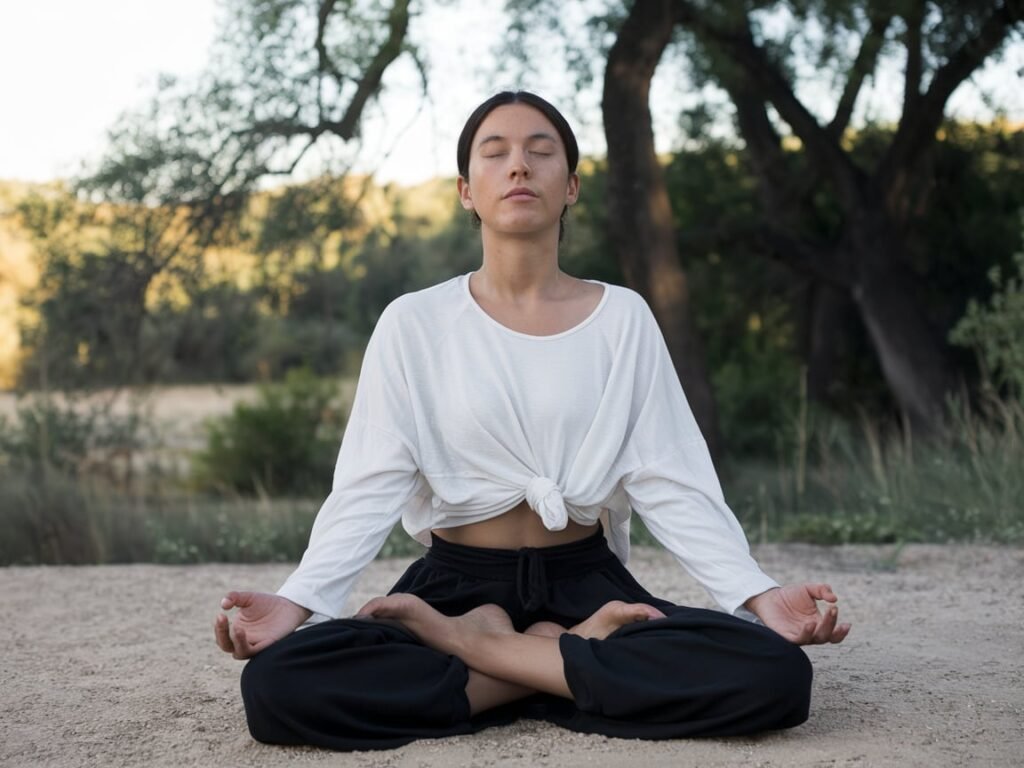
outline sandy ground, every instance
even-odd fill
[[[473,766],[896,766],[1023,765],[1024,752],[1024,550],[955,546],[822,548],[784,544],[755,550],[765,569],[783,581],[814,576],[829,580],[841,597],[842,613],[855,627],[844,645],[808,649],[816,670],[812,719],[797,729],[757,737],[641,742],[575,734],[531,720],[465,737],[424,742],[387,752],[341,754],[306,748],[271,747],[254,742],[247,733],[237,687],[241,664],[215,649],[210,627],[220,595],[231,587],[274,589],[290,570],[285,566],[161,566],[10,568],[0,572],[0,766],[373,766],[386,767]],[[662,551],[638,550],[632,566],[637,577],[653,591],[680,602],[705,605],[703,594]],[[408,561],[375,562],[354,599],[360,600],[388,587]]]

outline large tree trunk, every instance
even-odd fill
[[[663,173],[656,156],[648,102],[651,79],[671,36],[675,21],[672,0],[647,0],[634,3],[610,52],[605,75],[602,106],[608,153],[608,220],[610,237],[630,286],[646,297],[665,336],[676,370],[695,415],[714,456],[721,455],[722,445],[715,404],[701,344],[691,318],[687,277],[680,263],[669,199]]]
[[[844,384],[839,367],[842,360],[852,354],[851,327],[858,322],[858,310],[847,291],[821,280],[814,280],[808,291],[808,304],[805,335],[806,341],[805,357],[807,364],[807,393],[810,400],[822,404],[839,405],[838,398],[842,397]]]
[[[765,229],[775,241],[790,240],[778,251],[807,271],[847,289],[858,308],[890,390],[913,426],[926,432],[936,426],[944,416],[945,400],[955,381],[948,345],[928,322],[920,282],[904,264],[903,253],[910,181],[921,176],[921,161],[934,143],[949,96],[1005,39],[1024,13],[1024,1],[1007,0],[987,12],[978,12],[976,32],[935,69],[925,93],[921,93],[921,28],[924,12],[906,14],[908,55],[904,109],[894,138],[874,172],[866,173],[853,160],[840,139],[866,74],[872,70],[894,10],[879,8],[866,33],[833,122],[824,127],[799,99],[782,69],[757,41],[748,15],[716,22],[704,8],[684,0],[676,0],[677,19],[723,56],[720,77],[737,107],[740,127],[755,162],[770,220]],[[795,228],[788,238],[774,229],[794,224],[801,197],[791,192],[803,189],[799,179],[787,179],[777,135],[764,108],[769,102],[800,139],[810,159],[833,190],[843,216],[843,229],[836,247],[815,251],[799,241]]]
[[[917,279],[904,265],[899,251],[904,241],[890,224],[884,210],[869,210],[847,222],[844,240],[855,276],[851,292],[878,358],[887,383],[900,408],[917,431],[930,432],[945,416],[945,402],[955,383],[954,368],[946,345],[928,320],[921,301],[922,291]]]

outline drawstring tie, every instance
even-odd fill
[[[516,581],[517,595],[525,611],[536,611],[545,604],[547,596],[547,582],[544,562],[538,550],[531,548],[524,548],[519,550]],[[541,518],[545,527],[552,531],[562,530],[567,526],[568,516],[561,490],[549,477],[536,476],[530,480],[525,489],[525,497],[528,504]]]
[[[523,548],[518,551],[516,582],[517,596],[525,611],[536,611],[545,604],[547,595],[547,587],[546,572],[543,559],[539,551],[533,548]]]

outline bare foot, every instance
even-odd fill
[[[535,623],[527,628],[523,634],[555,638],[559,637],[569,630],[553,622],[542,621]]]
[[[603,639],[616,630],[625,625],[650,619],[664,618],[665,614],[653,607],[642,603],[627,603],[620,601],[611,601],[600,608],[587,619],[571,628],[569,632],[585,638]]]
[[[461,631],[473,631],[500,634],[514,633],[515,629],[509,616],[502,608],[494,604],[485,604],[453,619],[458,625]]]
[[[437,650],[447,653],[457,654],[461,643],[469,642],[483,634],[510,634],[516,632],[507,613],[497,605],[489,604],[478,607],[460,616],[446,617],[417,596],[400,593],[382,597],[374,598],[363,606],[356,615],[357,618],[371,617],[398,621],[417,636],[423,643]]]
[[[393,620],[398,621],[427,645],[443,651],[442,645],[446,645],[449,640],[452,629],[449,618],[437,611],[420,598],[409,594],[400,593],[372,599],[356,613],[355,618],[369,618]]]

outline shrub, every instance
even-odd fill
[[[19,406],[12,424],[0,417],[0,465],[38,482],[47,473],[56,473],[72,478],[88,475],[92,480],[103,479],[112,482],[123,480],[131,475],[133,458],[142,446],[149,425],[135,409],[126,414],[113,414],[110,402],[91,402],[81,397],[40,395],[25,400]]]
[[[970,301],[965,315],[952,330],[949,338],[954,344],[973,348],[977,353],[985,379],[1019,399],[1024,400],[1024,252],[1015,257],[1018,270],[1018,276],[1004,279],[998,267],[993,268],[988,275],[994,290],[988,305],[984,305],[974,300]]]
[[[340,387],[336,381],[318,378],[305,368],[289,371],[284,383],[262,385],[256,403],[236,405],[231,415],[207,424],[207,447],[195,457],[193,477],[200,490],[276,497],[285,496],[316,498],[326,495],[344,424],[344,417],[339,405]]]

